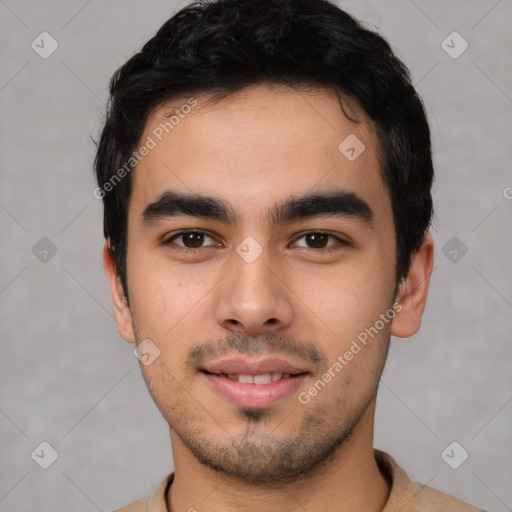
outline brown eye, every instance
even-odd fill
[[[313,234],[309,234],[305,235],[305,240],[309,247],[316,248],[321,249],[319,248],[324,248],[327,244],[329,237],[329,236],[323,233],[311,233]]]
[[[199,231],[189,231],[187,232],[182,232],[178,233],[165,242],[167,244],[173,243],[179,247],[189,249],[199,249],[207,246],[216,245],[215,240],[210,236],[203,232]],[[204,244],[209,241],[213,242],[211,243]]]
[[[297,239],[294,245],[308,249],[319,250],[328,250],[333,249],[337,246],[348,245],[343,240],[333,235],[327,233],[321,232],[311,232],[303,235]]]
[[[201,247],[204,242],[205,235],[203,233],[193,232],[181,234],[181,238],[185,247],[194,248]]]

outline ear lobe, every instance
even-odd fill
[[[115,264],[114,259],[107,240],[104,246],[103,251],[103,263],[105,272],[109,283],[115,318],[119,334],[127,341],[131,342],[135,342],[135,335],[130,310]]]
[[[421,246],[417,252],[412,256],[411,263],[407,276],[401,281],[396,301],[400,306],[399,311],[393,320],[391,331],[391,335],[403,338],[411,336],[417,332],[421,324],[422,315],[425,307],[433,265],[434,255],[434,243],[431,235],[427,233]]]

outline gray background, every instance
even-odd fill
[[[115,69],[137,50],[183,2],[0,0],[1,67],[0,72],[0,229],[0,333],[1,337],[0,380],[0,511],[106,511],[150,494],[173,465],[167,426],[153,404],[143,382],[132,347],[117,335],[100,257],[102,242],[102,204],[91,195],[95,185],[91,171],[94,148],[91,138],[99,135],[107,93],[107,83]],[[492,511],[512,510],[512,381],[511,372],[512,282],[510,273],[512,208],[511,185],[512,72],[510,65],[512,0],[446,1],[340,1],[354,16],[375,26],[390,42],[409,67],[426,104],[432,128],[437,179],[434,191],[437,214],[433,234],[437,243],[435,268],[422,330],[410,340],[393,340],[380,389],[376,421],[375,446],[390,452],[412,477]],[[43,440],[51,444],[60,455],[48,469],[42,469],[30,456]],[[42,31],[48,31],[60,46],[51,56],[43,60],[30,46]],[[458,469],[451,469],[440,454],[455,440],[470,454]],[[469,43],[469,48],[455,60],[440,45],[455,30]],[[57,247],[56,255],[42,253],[45,241],[32,248],[45,236]],[[447,39],[453,51],[460,49],[460,41]],[[450,453],[452,461],[462,456],[460,447]]]

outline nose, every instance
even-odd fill
[[[279,332],[291,325],[293,314],[291,299],[292,292],[284,283],[283,279],[278,277],[279,273],[277,262],[272,259],[266,250],[257,259],[249,263],[237,254],[233,253],[231,270],[221,282],[216,290],[215,311],[217,323],[227,330],[245,334],[252,337],[256,337],[269,332]]]

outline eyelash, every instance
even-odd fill
[[[338,250],[342,247],[347,247],[351,245],[348,242],[332,234],[322,231],[309,231],[301,235],[294,240],[294,243],[301,239],[309,235],[316,234],[323,235],[327,235],[328,237],[336,240],[337,244],[318,249],[307,247],[301,247],[301,249],[309,253],[320,254],[318,253],[329,254],[334,251]],[[214,237],[204,231],[198,230],[188,230],[179,232],[166,239],[161,243],[164,245],[168,245],[181,236],[192,233],[204,235],[213,239]],[[177,245],[174,249],[180,252],[190,254],[196,254],[206,247],[190,248]]]

